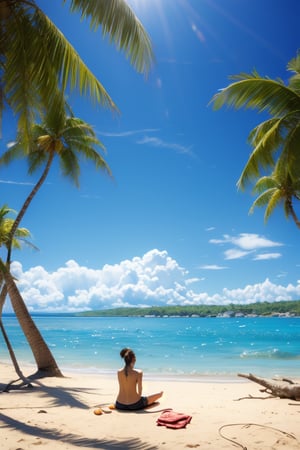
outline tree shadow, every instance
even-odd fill
[[[49,398],[51,398],[50,407],[65,406],[74,407],[84,409],[88,409],[91,407],[81,399],[80,400],[80,395],[86,393],[92,395],[99,395],[99,389],[92,388],[72,387],[67,387],[59,386],[51,387],[43,385],[41,382],[35,381],[38,386],[37,390],[38,389],[41,395],[41,398],[46,398],[49,402]]]
[[[25,434],[36,438],[61,441],[67,443],[80,447],[87,447],[96,449],[111,450],[119,449],[120,450],[158,450],[157,446],[144,442],[140,438],[124,439],[122,440],[90,438],[75,434],[66,432],[56,428],[44,428],[24,423],[0,412],[0,428],[20,431]],[[82,394],[87,394],[94,398],[99,396],[99,388],[77,387],[68,387],[57,385],[54,387],[45,386],[40,380],[34,380],[30,387],[21,387],[16,386],[11,390],[27,397],[34,392],[35,398],[47,400],[45,404],[38,406],[31,405],[20,407],[34,409],[32,408],[45,409],[66,406],[74,408],[84,409],[86,410],[92,408],[89,404],[81,398]],[[158,412],[158,410],[140,410],[130,412],[126,411],[123,413],[138,413],[142,414]],[[10,395],[10,392],[2,392],[2,395]],[[4,409],[14,409],[17,407],[11,406]],[[159,401],[152,406],[159,406]],[[0,389],[4,385],[0,383]],[[105,404],[103,401],[101,405]]]
[[[71,433],[65,433],[56,428],[51,428],[47,429],[26,424],[1,413],[0,414],[0,421],[3,423],[0,426],[3,429],[17,430],[23,433],[36,438],[58,441],[75,446],[106,450],[113,450],[117,449],[122,450],[158,450],[158,447],[141,441],[140,439],[136,438],[120,440],[104,439],[96,439],[85,437]]]
[[[83,409],[88,409],[89,407],[85,402],[80,399],[80,395],[84,393],[99,395],[99,389],[94,389],[78,387],[72,387],[58,386],[52,387],[46,386],[39,381],[35,380],[30,387],[22,388],[23,389],[18,388],[10,389],[10,391],[14,390],[16,392],[20,393],[20,395],[29,395],[33,392],[38,394],[40,399],[47,399],[47,405],[44,407],[66,406],[75,407]],[[4,395],[9,395],[9,392],[2,391],[1,393]],[[1,389],[1,383],[0,386]]]

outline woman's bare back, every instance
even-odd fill
[[[135,369],[131,368],[127,368],[127,371],[125,368],[118,370],[119,392],[117,399],[117,401],[123,404],[132,404],[140,400],[142,393],[142,375],[143,377],[142,371]]]

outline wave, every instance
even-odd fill
[[[281,351],[275,348],[273,349],[261,351],[243,351],[240,355],[241,358],[246,359],[291,359],[295,360],[300,359],[300,354],[296,354],[289,352]]]

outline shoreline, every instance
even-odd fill
[[[254,320],[210,319],[174,319],[160,319],[164,322],[153,319],[103,319],[95,318],[81,320],[77,318],[67,319],[51,319],[47,316],[36,323],[48,345],[60,369],[64,371],[79,371],[93,374],[106,373],[115,373],[122,363],[119,356],[120,349],[125,345],[134,348],[138,357],[138,366],[151,378],[162,378],[195,380],[228,379],[238,381],[237,373],[254,373],[261,376],[296,377],[300,372],[299,337],[299,319],[266,319]],[[22,367],[28,362],[34,365],[34,358],[21,329],[15,319],[7,321],[6,328],[11,337],[17,359]],[[1,360],[11,364],[4,340],[0,350]]]
[[[137,367],[143,370],[144,373],[144,378],[150,381],[156,381],[163,380],[169,382],[206,383],[244,383],[245,379],[238,376],[238,373],[249,373],[249,371],[245,371],[241,369],[235,373],[213,373],[215,372],[191,373],[165,372],[153,372],[148,369],[143,369],[143,367]],[[102,376],[115,379],[116,377],[117,368],[109,369],[93,366],[85,366],[84,364],[75,366],[65,366],[57,362],[62,373],[67,373],[76,376],[80,375],[96,377]],[[281,372],[277,369],[272,370],[268,367],[263,370],[261,366],[258,370],[252,368],[250,372],[262,377],[271,378],[280,378],[282,377],[295,379],[300,378],[299,373],[287,372]],[[36,369],[35,364],[26,360],[17,359],[20,367],[23,372],[33,373]],[[3,359],[0,362],[0,371],[2,366],[11,366],[13,371],[14,371],[13,365],[9,359]]]
[[[172,381],[165,378],[155,379],[144,375],[143,388],[144,395],[163,390],[165,394],[154,407],[134,412],[110,411],[107,407],[115,401],[118,389],[116,377],[111,374],[96,373],[83,373],[79,370],[64,373],[64,378],[43,378],[32,382],[32,388],[2,392],[0,397],[1,401],[0,417],[1,437],[0,450],[33,449],[38,445],[42,450],[74,450],[78,448],[112,450],[162,450],[197,448],[204,450],[234,449],[238,443],[250,450],[286,450],[300,450],[300,437],[299,424],[300,402],[295,402],[288,399],[270,398],[260,392],[260,386],[247,380],[235,383],[229,380],[189,380],[177,379]],[[192,420],[185,428],[174,430],[159,426],[155,423],[162,411],[168,408],[192,416]],[[1,390],[10,381],[16,378],[13,367],[0,362],[0,384]],[[26,376],[34,371],[33,366],[29,365],[23,368]],[[101,416],[94,415],[94,409],[101,407],[105,412]]]
[[[166,382],[197,383],[245,383],[245,380],[239,377],[229,374],[194,374],[196,375],[188,374],[172,374],[164,372],[147,373],[143,371],[143,378],[150,381],[157,382],[161,380]],[[59,366],[63,376],[65,373],[67,377],[78,376],[104,377],[109,379],[116,380],[116,370],[107,370],[96,368],[85,368],[84,366],[70,367]],[[31,363],[19,361],[22,372],[28,372],[28,376],[36,371],[36,366]],[[2,368],[12,367],[11,368],[14,373],[14,367],[8,360],[0,363],[0,373]]]

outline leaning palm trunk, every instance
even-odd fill
[[[293,207],[291,199],[290,201],[289,199],[288,206],[290,214],[292,217],[297,227],[300,228],[300,222],[297,216]]]
[[[5,283],[2,287],[0,295],[0,328],[5,342],[10,356],[15,370],[20,379],[22,380],[25,385],[29,385],[30,383],[28,379],[24,376],[21,370],[15,355],[14,351],[7,334],[2,320],[2,311],[3,307],[7,294],[7,287]]]
[[[10,264],[12,247],[12,243],[15,233],[19,226],[21,221],[34,197],[37,193],[41,187],[45,180],[49,172],[54,156],[54,152],[51,152],[49,157],[45,168],[40,178],[26,199],[21,209],[18,214],[10,231],[9,239],[8,240],[8,244],[7,263]]]
[[[30,380],[25,377],[22,372],[17,360],[13,349],[5,329],[3,324],[2,317],[0,320],[0,328],[5,342],[13,364],[15,371],[19,378],[19,380],[22,380],[23,384],[23,385],[30,386]],[[8,391],[10,385],[14,382],[10,382],[3,391]]]
[[[37,371],[34,377],[53,376],[63,377],[63,376],[51,352],[29,313],[22,297],[10,272],[0,259],[0,265],[3,276],[11,302],[13,309],[30,346],[37,365]]]
[[[52,354],[30,315],[22,297],[7,266],[10,265],[12,242],[15,233],[21,221],[31,202],[45,180],[49,172],[54,155],[54,153],[51,153],[48,160],[45,168],[40,178],[25,201],[11,229],[8,244],[7,263],[6,267],[1,260],[1,267],[3,272],[3,276],[12,305],[15,313],[26,338],[30,346],[36,362],[38,370],[35,376],[62,376],[60,371]]]

